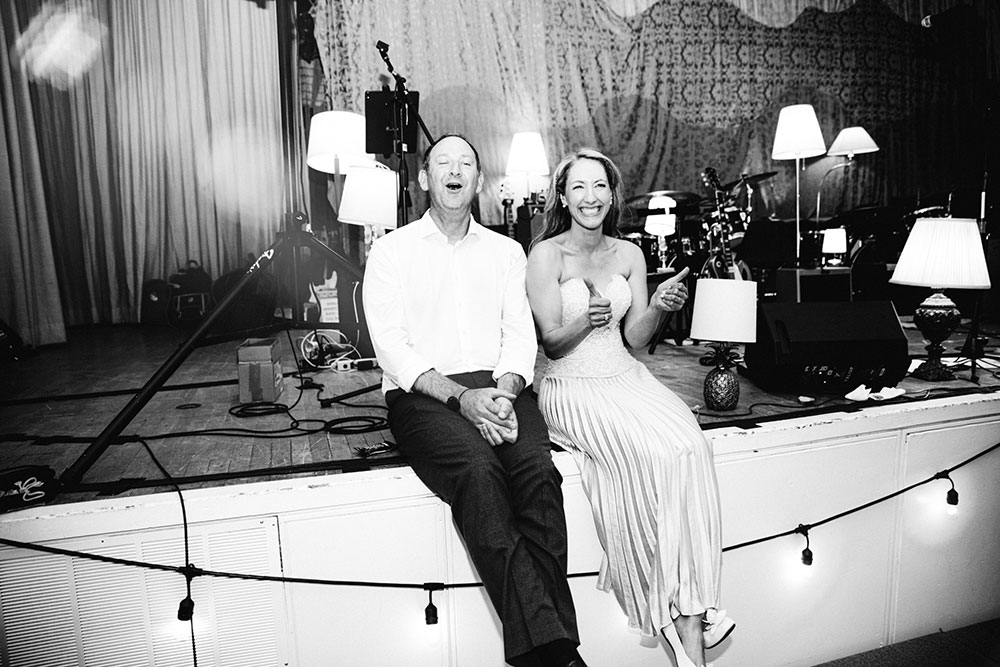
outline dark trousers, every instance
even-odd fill
[[[567,578],[567,537],[561,485],[562,478],[552,462],[547,428],[532,394],[527,388],[515,401],[519,437],[515,443],[492,447],[469,421],[440,402],[421,394],[393,390],[386,395],[389,424],[400,452],[426,486],[451,506],[454,521],[503,626],[505,657],[509,661],[549,642],[567,639],[579,645],[575,614]],[[495,385],[489,371],[451,376],[458,383],[475,389]]]

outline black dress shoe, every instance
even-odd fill
[[[588,667],[582,658],[582,657],[575,658],[565,665],[565,667]]]

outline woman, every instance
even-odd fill
[[[593,149],[582,149],[564,158],[555,170],[547,197],[544,227],[530,252],[527,269],[528,298],[547,359],[539,389],[539,402],[553,441],[574,454],[605,553],[597,587],[613,591],[631,626],[650,638],[660,632],[673,650],[678,667],[704,666],[704,651],[722,641],[736,625],[717,608],[721,563],[719,499],[710,446],[688,407],[627,352],[621,335],[632,347],[646,345],[657,330],[663,313],[682,309],[688,293],[683,282],[687,269],[659,284],[647,302],[646,262],[639,246],[615,237],[622,210],[621,175],[612,161]]]

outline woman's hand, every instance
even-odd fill
[[[590,294],[587,315],[588,322],[591,328],[596,328],[608,325],[612,316],[610,299],[604,298],[595,287],[589,277],[584,277],[583,280]]]
[[[688,291],[684,281],[690,270],[686,267],[677,274],[659,284],[650,298],[650,307],[666,312],[674,312],[682,309],[688,297]]]

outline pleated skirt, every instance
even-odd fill
[[[721,570],[721,537],[718,487],[710,445],[689,408],[638,361],[625,372],[611,377],[544,377],[539,386],[539,406],[547,422],[552,441],[572,453],[579,468],[604,554],[597,583],[598,589],[613,591],[631,626],[645,636],[654,636],[679,615],[697,615],[718,606]]]

